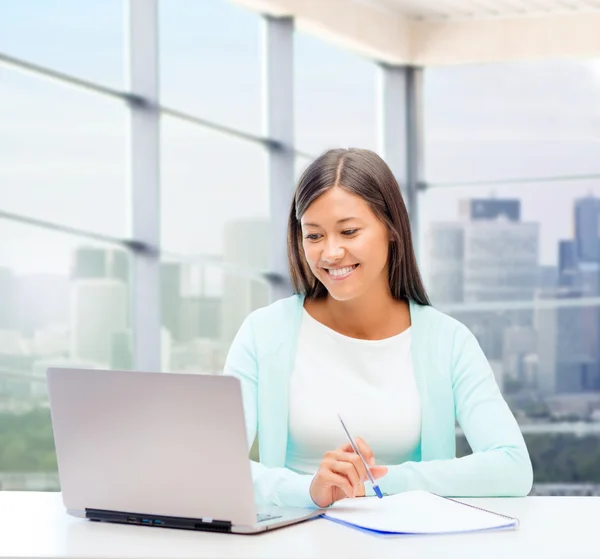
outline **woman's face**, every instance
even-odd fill
[[[386,227],[375,215],[366,201],[340,187],[332,187],[310,205],[301,219],[304,253],[312,273],[321,281],[333,298],[340,301],[351,300],[375,289],[384,289],[389,292],[387,265],[390,237]]]

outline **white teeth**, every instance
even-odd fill
[[[329,274],[333,276],[342,276],[347,274],[351,272],[354,268],[354,266],[350,267],[348,267],[340,269],[332,269],[328,270]]]

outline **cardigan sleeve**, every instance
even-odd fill
[[[224,374],[229,374],[239,379],[241,385],[248,444],[250,449],[257,432],[259,415],[258,410],[258,389],[259,368],[251,314],[243,323],[230,348],[225,365]],[[280,506],[317,508],[310,495],[310,485],[314,476],[296,473],[286,468],[269,468],[262,464],[251,461],[251,467],[256,500],[258,504]]]
[[[459,458],[418,462],[409,462],[389,467],[388,473],[380,482],[381,489],[389,494],[412,490],[425,490],[444,496],[466,497],[525,496],[530,492],[533,481],[532,465],[524,440],[517,423],[499,389],[490,366],[475,337],[465,326],[461,325],[456,332],[453,349],[451,378],[455,405],[455,416],[463,430],[473,451],[471,455]],[[367,485],[367,493],[372,495],[372,489]]]

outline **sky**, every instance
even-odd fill
[[[425,180],[436,185],[420,198],[419,220],[424,239],[430,222],[455,219],[461,197],[516,196],[522,199],[524,220],[541,222],[540,263],[554,264],[557,240],[571,236],[573,198],[590,193],[600,194],[600,180],[555,182],[531,185],[451,187],[442,184],[559,175],[600,174],[600,61],[553,61],[433,69],[425,71]],[[115,236],[129,235],[128,142],[128,114],[125,104],[0,65],[0,209]],[[162,104],[256,134],[262,134],[260,45],[261,23],[258,16],[224,0],[162,0],[159,13],[160,98]],[[268,219],[266,156],[262,147],[166,117],[161,120],[161,243],[166,250],[187,254],[222,253],[224,223],[236,219]],[[127,88],[125,52],[127,16],[122,1],[84,2],[77,0],[0,0],[0,52],[118,89]],[[373,62],[298,32],[295,41],[295,132],[297,148],[316,154],[330,147],[355,146],[378,150],[376,124],[378,67]],[[70,252],[78,239],[0,220],[0,266],[8,266],[20,273],[67,273]],[[298,169],[307,163],[298,159]]]

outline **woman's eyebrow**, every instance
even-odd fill
[[[352,220],[357,219],[360,219],[356,217],[346,217],[348,218],[343,218],[337,221],[338,225],[339,224]],[[309,227],[321,227],[317,224],[313,223],[304,223],[304,226]]]

